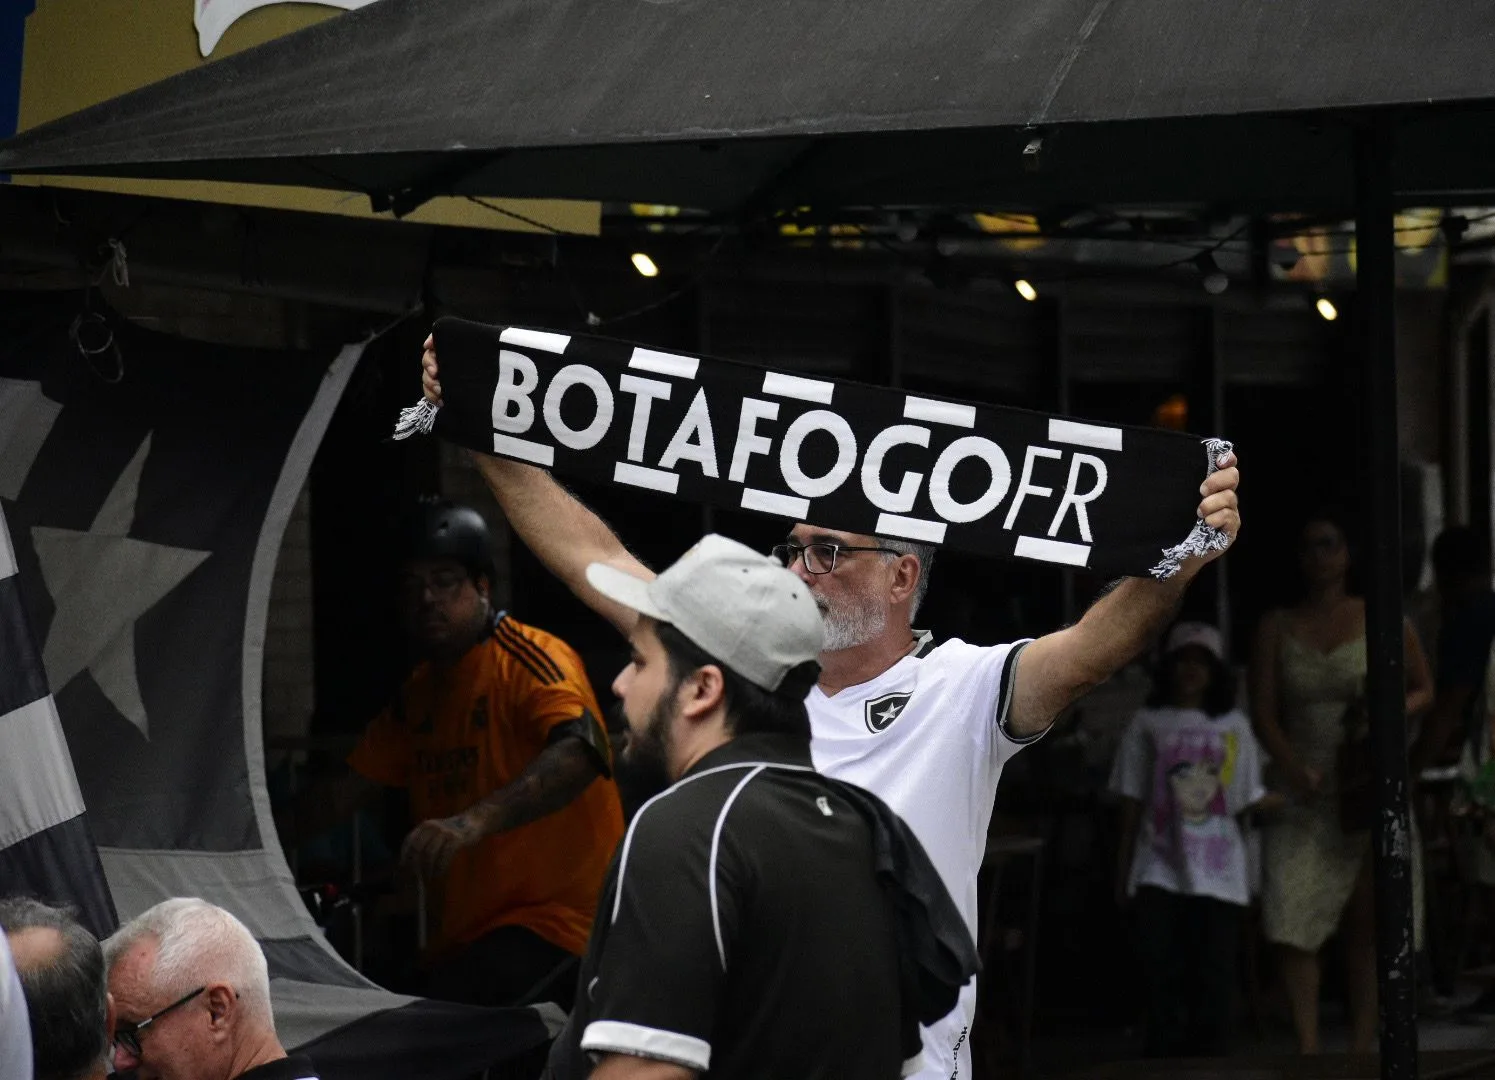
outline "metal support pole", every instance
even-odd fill
[[[1381,1075],[1384,1080],[1416,1080],[1417,1057],[1408,771],[1403,662],[1403,610],[1399,454],[1395,342],[1394,200],[1392,179],[1393,139],[1390,118],[1379,114],[1355,132],[1356,221],[1359,349],[1365,372],[1365,438],[1368,449],[1368,561],[1366,581],[1367,682],[1377,814],[1372,827],[1380,1021]]]

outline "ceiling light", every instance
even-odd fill
[[[1014,283],[1013,287],[1024,300],[1031,302],[1036,300],[1038,296],[1038,292],[1034,285],[1024,278],[1019,278]]]
[[[1209,294],[1215,296],[1221,295],[1228,290],[1230,283],[1228,276],[1221,270],[1213,255],[1209,252],[1202,252],[1193,261],[1201,276],[1201,280],[1204,290]]]
[[[649,278],[658,276],[659,268],[648,254],[641,252],[635,252],[630,256],[632,264],[640,275]]]
[[[1316,301],[1315,307],[1320,316],[1327,321],[1334,321],[1338,316],[1338,312],[1336,307],[1329,298],[1320,296]]]

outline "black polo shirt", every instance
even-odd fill
[[[552,1053],[550,1069],[561,1080],[585,1078],[598,1054],[625,1053],[684,1065],[713,1077],[894,1078],[919,1051],[917,1006],[902,989],[895,906],[877,876],[873,825],[845,787],[814,772],[806,739],[757,734],[738,738],[705,756],[681,781],[640,808],[613,860],[582,966],[575,1008]]]

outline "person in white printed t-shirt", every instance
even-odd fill
[[[1241,921],[1251,901],[1249,854],[1241,815],[1270,804],[1262,777],[1263,759],[1248,718],[1235,706],[1235,681],[1226,665],[1221,635],[1214,626],[1184,621],[1169,633],[1148,704],[1135,714],[1117,749],[1109,787],[1123,799],[1123,827],[1117,867],[1119,895],[1134,900],[1138,946],[1147,1003],[1145,1055],[1215,1057],[1228,1054]]]
[[[832,530],[800,523],[776,552],[807,583],[827,627],[819,681],[807,698],[814,764],[826,775],[865,787],[904,818],[929,855],[975,937],[977,928],[977,879],[1002,766],[1023,746],[1040,738],[1060,712],[1141,652],[1172,620],[1188,583],[1223,550],[1188,560],[1167,582],[1127,577],[1101,597],[1076,624],[1031,641],[983,647],[952,639],[939,645],[912,627],[934,554],[933,546]],[[595,591],[585,577],[589,563],[603,563],[637,576],[653,576],[600,519],[542,469],[481,454],[471,455],[513,529],[548,569],[627,637],[638,615]],[[949,1017],[924,1031],[923,1080],[961,1080],[970,1076],[970,1029],[977,999],[974,978]],[[1239,528],[1236,458],[1228,453],[1202,485],[1199,516],[1233,540]],[[434,344],[428,337],[422,359],[424,396],[439,406],[441,394]]]

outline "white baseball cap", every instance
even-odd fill
[[[1185,621],[1175,625],[1168,635],[1163,652],[1166,655],[1185,647],[1192,646],[1203,648],[1219,660],[1225,660],[1223,637],[1217,628],[1207,623],[1191,621]]]
[[[804,582],[777,561],[738,542],[716,534],[709,534],[650,582],[601,562],[588,565],[586,579],[602,595],[653,619],[670,624],[717,661],[766,691],[776,691],[789,671],[818,657],[824,640],[820,611]]]

